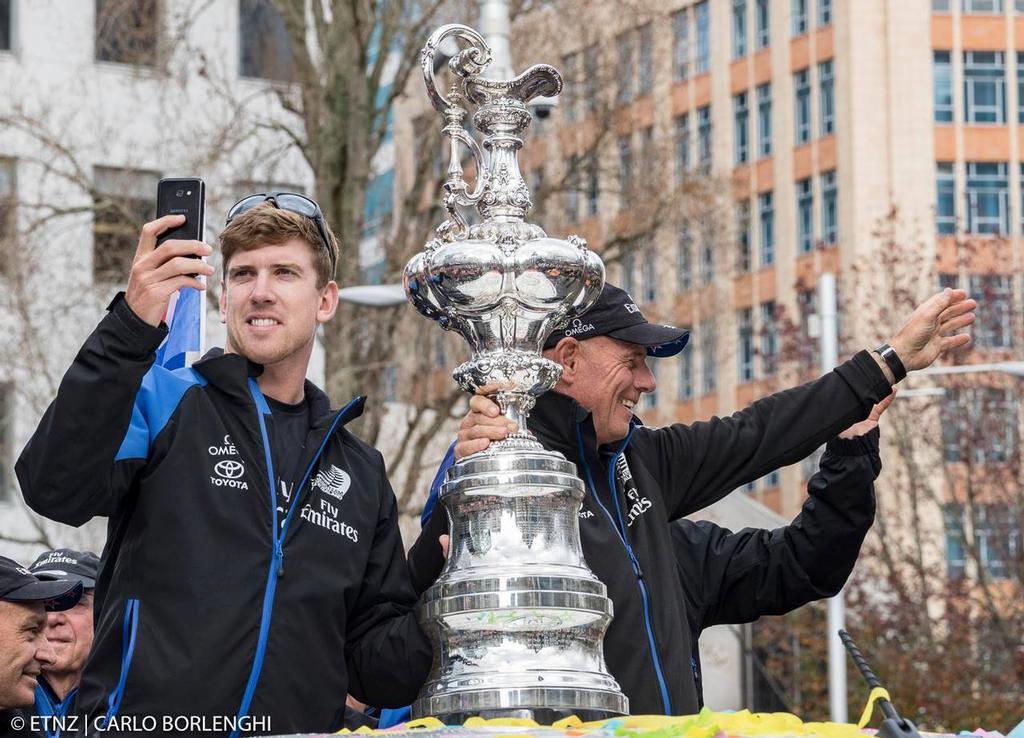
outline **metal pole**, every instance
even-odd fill
[[[846,680],[846,653],[837,632],[845,627],[845,612],[844,595],[841,591],[828,601],[827,633],[830,713],[832,722],[846,723],[848,719]],[[838,335],[836,281],[834,273],[824,273],[819,276],[818,287],[819,313],[821,317],[820,348],[822,373],[834,368],[838,362]]]
[[[512,79],[513,73],[510,46],[510,17],[508,0],[479,0],[480,26],[481,34],[492,51],[492,60],[488,72],[488,77],[494,79]]]

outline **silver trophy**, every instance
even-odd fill
[[[556,385],[562,368],[541,356],[541,348],[550,331],[583,314],[597,298],[604,284],[604,265],[580,238],[554,239],[524,219],[532,203],[516,157],[531,116],[525,103],[534,97],[558,95],[562,78],[552,66],[536,65],[512,80],[490,80],[481,76],[490,61],[490,50],[479,33],[463,25],[446,25],[433,34],[422,51],[421,64],[428,95],[444,119],[451,152],[443,201],[448,216],[426,248],[407,263],[404,278],[406,293],[419,312],[463,336],[472,347],[472,358],[455,369],[454,378],[469,393],[489,384],[498,387],[491,396],[521,431],[450,468],[439,498],[450,521],[450,554],[440,578],[426,593],[420,617],[433,642],[435,655],[431,676],[412,709],[414,717],[433,715],[455,724],[473,715],[531,717],[543,723],[574,714],[588,721],[626,713],[629,704],[603,661],[603,637],[612,617],[612,602],[582,556],[578,517],[585,489],[574,464],[540,446],[525,424],[536,397]],[[448,62],[453,82],[444,96],[437,89],[433,70],[438,47],[452,36],[465,46]],[[461,164],[464,147],[471,153],[476,168],[475,187],[466,182]],[[463,125],[472,107],[474,127],[485,135],[481,147]],[[474,206],[482,218],[471,226],[468,216]]]

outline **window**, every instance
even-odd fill
[[[736,270],[741,273],[749,272],[752,268],[751,239],[750,229],[751,221],[750,200],[744,200],[737,203],[736,214],[737,247]]]
[[[13,21],[12,4],[12,0],[0,0],[0,50],[9,50],[13,49],[13,29],[14,25]],[[0,496],[4,493],[0,490]]]
[[[712,157],[712,129],[711,110],[710,105],[707,105],[697,109],[698,123],[698,162],[700,170],[703,174],[709,173],[711,169]]]
[[[592,114],[596,111],[598,101],[600,97],[599,80],[599,75],[593,74],[592,70],[600,68],[600,54],[599,49],[595,44],[585,48],[584,55],[583,69],[591,71],[583,75],[583,93],[585,110],[587,114]]]
[[[618,80],[617,95],[616,99],[618,104],[626,104],[632,101],[634,97],[634,77],[635,73],[634,56],[634,40],[633,31],[628,31],[619,35],[616,39],[616,52],[618,64],[618,72],[616,76]]]
[[[937,162],[937,203],[936,207],[937,219],[936,227],[938,234],[943,235],[954,234],[956,225],[955,202],[955,176],[952,162]],[[1024,176],[1024,168],[1021,175]]]
[[[696,62],[695,73],[700,74],[708,71],[710,66],[710,28],[709,5],[708,0],[704,0],[694,6],[696,22],[697,43],[696,48]]]
[[[99,61],[148,66],[154,65],[156,60],[158,4],[156,0],[96,0],[95,11],[95,59]]]
[[[1019,520],[1014,519],[1013,507],[1006,504],[980,504],[974,506],[973,531],[981,566],[991,578],[1006,578],[1011,575],[1010,565],[1018,559],[1021,548],[1021,532]]]
[[[707,217],[703,220],[701,231],[700,264],[700,280],[702,285],[708,285],[713,282],[715,275],[715,261],[714,254],[715,232],[715,223],[712,217]]]
[[[825,245],[832,245],[838,242],[838,213],[836,172],[833,170],[820,175],[822,206],[821,218],[822,222],[822,240]]]
[[[966,571],[965,532],[963,524],[963,505],[955,504],[946,504],[943,508],[946,546],[947,572],[949,580],[960,580],[964,578]]]
[[[737,311],[737,376],[740,383],[752,381],[754,377],[753,363],[754,357],[752,311],[749,307]]]
[[[808,68],[797,72],[793,75],[794,85],[795,115],[795,129],[794,138],[797,145],[803,144],[810,140],[811,130],[810,99],[810,78]]]
[[[587,215],[590,217],[597,215],[599,207],[600,191],[599,180],[599,176],[596,153],[592,151],[588,154],[586,164],[587,186],[586,192],[587,204]]]
[[[673,80],[682,81],[687,79],[689,75],[690,51],[690,32],[689,9],[683,8],[672,15],[673,40]]]
[[[641,129],[639,133],[640,139],[639,161],[640,171],[644,175],[653,171],[656,164],[654,146],[654,131],[653,126],[648,126]]]
[[[749,162],[749,112],[746,92],[741,92],[733,97],[734,117],[734,144],[735,148],[734,155],[736,166]]]
[[[692,235],[689,223],[684,223],[680,229],[680,233],[677,244],[677,292],[686,292],[692,288],[692,254],[693,250]]]
[[[772,152],[772,96],[770,82],[757,86],[758,124],[758,153],[760,157],[770,156]]]
[[[1008,186],[1007,167],[1006,163],[968,162],[966,182],[967,190],[967,232],[974,234],[1007,234],[1009,230]]]
[[[964,120],[968,123],[1005,123],[1005,74],[1003,54],[999,52],[968,51],[963,53],[964,95]]]
[[[569,54],[562,57],[562,66],[563,88],[560,101],[562,108],[562,114],[566,122],[572,122],[577,120],[577,64],[578,54]]]
[[[818,357],[819,349],[818,343],[812,334],[812,324],[816,319],[817,309],[817,292],[813,289],[797,291],[797,307],[799,320],[797,341],[798,357],[801,366],[805,368],[818,366],[820,362]]]
[[[657,298],[657,265],[656,254],[654,248],[647,248],[644,252],[642,267],[642,298],[644,302],[655,302]]]
[[[781,478],[779,470],[773,470],[763,477],[764,487],[767,489],[777,487],[781,484]]]
[[[622,207],[626,205],[625,199],[631,194],[633,185],[633,158],[631,144],[631,136],[627,134],[618,137],[619,167],[619,171],[620,189],[623,202]]]
[[[1018,123],[1024,123],[1024,52],[1017,52],[1016,56],[1017,62],[1017,81],[1018,103]]]
[[[834,130],[834,87],[833,64],[832,59],[818,65],[819,96],[820,118],[819,123],[821,136],[827,136],[833,134]]]
[[[688,112],[675,118],[675,162],[676,182],[678,186],[684,182],[686,175],[691,169],[690,142],[691,137],[690,128],[690,120]]]
[[[755,0],[755,38],[756,48],[760,50],[769,46],[770,41],[769,4],[769,0]]]
[[[1012,320],[1011,316],[1012,290],[1012,281],[1008,275],[971,275],[969,294],[978,301],[977,320],[973,329],[973,345],[977,350],[996,349],[1004,349],[1012,347]]]
[[[17,200],[16,167],[14,160],[0,158],[0,244],[4,244],[16,236],[16,204]],[[0,272],[4,265],[0,264]]]
[[[1012,390],[988,387],[975,388],[947,389],[942,406],[942,429],[945,461],[949,463],[968,462],[979,464],[1005,463],[1011,460],[1017,451],[1018,439],[1018,398]]]
[[[677,393],[678,400],[684,401],[692,399],[694,394],[693,371],[693,348],[688,348],[679,353],[679,371]]]
[[[732,54],[734,59],[740,58],[746,55],[747,51],[747,5],[746,0],[733,0],[732,5],[732,29],[733,33],[732,44]]]
[[[776,306],[774,301],[765,301],[760,304],[761,331],[760,340],[761,371],[765,375],[774,374],[777,368],[778,340],[778,329],[776,317]]]
[[[990,14],[999,14],[1003,12],[1003,4],[1002,0],[962,0],[962,13]]]
[[[772,192],[768,191],[759,195],[758,201],[759,205],[760,243],[760,267],[766,267],[774,264],[774,213]]]
[[[818,0],[817,11],[817,23],[818,27],[822,27],[830,25],[832,21],[832,0]]]
[[[796,183],[797,199],[797,254],[805,254],[811,252],[813,248],[813,191],[811,178],[807,178]]]
[[[579,178],[578,163],[574,157],[571,157],[565,161],[566,175],[565,208],[565,218],[568,223],[576,223],[579,219]]]
[[[932,0],[932,12],[940,12],[947,13],[951,12],[951,0]]]
[[[620,283],[623,290],[631,295],[633,293],[635,285],[634,281],[635,265],[635,258],[633,252],[628,252],[623,254],[621,261],[621,274]]]
[[[647,23],[639,29],[638,82],[638,95],[648,95],[653,89],[653,31],[651,23]]]
[[[652,409],[656,408],[658,402],[657,381],[657,377],[659,364],[657,360],[648,360],[647,364],[651,372],[654,381],[655,389],[649,392],[643,394],[645,408]]]
[[[796,37],[807,33],[807,0],[791,0],[791,8],[792,36]]]
[[[242,77],[256,78],[288,82],[294,80],[294,68],[289,36],[283,17],[271,0],[239,0],[239,34],[240,62],[239,72]]]
[[[365,240],[373,237],[388,225],[394,210],[395,169],[391,168],[383,172],[371,175],[367,185],[364,207],[364,221],[362,237]]]
[[[953,114],[952,71],[949,51],[933,51],[934,102],[934,122],[953,122]]]
[[[157,172],[97,167],[94,171],[93,278],[96,283],[123,283],[127,281],[141,226],[155,217],[155,194],[160,176]]]
[[[707,394],[715,392],[717,388],[717,341],[715,324],[713,320],[709,318],[700,326],[699,335],[701,344],[702,394]]]

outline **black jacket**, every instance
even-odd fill
[[[693,644],[669,522],[708,506],[738,487],[780,467],[795,463],[854,423],[867,417],[872,406],[890,393],[890,385],[870,355],[864,351],[817,380],[764,398],[729,417],[659,429],[636,426],[625,440],[598,448],[590,415],[570,398],[553,391],[539,397],[528,424],[545,448],[559,451],[576,464],[587,488],[580,516],[583,551],[589,566],[607,587],[614,606],[614,618],[605,638],[605,657],[610,671],[624,689],[632,714],[689,714],[699,710],[698,676],[691,660]],[[446,516],[433,514],[410,553],[410,565],[417,590],[424,591],[439,575],[443,562],[436,537],[446,529]]]
[[[154,365],[155,351],[167,331],[144,324],[121,299],[115,304],[81,349],[16,467],[27,503],[42,515],[75,526],[99,515],[110,518],[97,586],[95,642],[80,685],[76,711],[91,716],[167,716],[269,717],[270,733],[325,732],[341,726],[347,692],[375,705],[396,706],[411,702],[430,668],[430,649],[411,612],[415,599],[397,525],[396,502],[380,454],[344,429],[345,423],[360,414],[363,397],[332,413],[326,396],[307,381],[313,423],[299,467],[306,473],[295,485],[286,519],[278,520],[268,439],[273,417],[255,379],[261,368],[240,356],[213,352],[191,368],[169,371]]]
[[[747,623],[767,615],[781,615],[808,603],[838,594],[852,571],[864,539],[874,520],[875,502],[873,482],[881,471],[877,428],[863,436],[848,440],[830,439],[817,471],[808,482],[808,495],[798,516],[787,526],[772,530],[747,528],[736,533],[707,521],[678,520],[670,526],[684,597],[700,694],[701,690],[698,639],[704,629],[715,625]]]

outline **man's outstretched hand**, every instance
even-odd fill
[[[479,388],[469,403],[469,411],[463,420],[458,431],[454,457],[458,460],[486,449],[492,441],[500,441],[518,430],[518,425],[501,415],[498,404],[485,395],[498,389],[497,385],[489,385]]]
[[[968,334],[960,331],[975,321],[977,302],[968,298],[964,290],[946,288],[918,306],[909,319],[889,342],[908,372],[929,367],[940,355],[968,344],[971,340]]]

